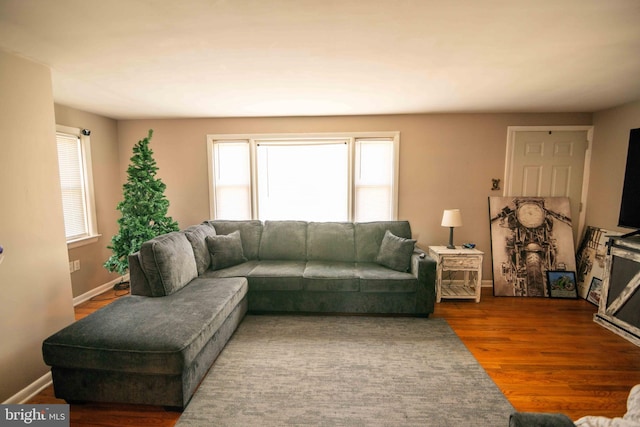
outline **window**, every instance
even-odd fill
[[[386,139],[357,139],[356,144],[355,169],[355,195],[355,221],[361,222],[392,219],[396,218],[395,190],[394,186],[395,178],[395,165],[392,160],[396,157],[393,141]]]
[[[250,148],[248,142],[238,141],[221,141],[213,146],[216,153],[212,156],[215,162],[215,177],[212,181],[214,185],[214,193],[217,201],[214,205],[215,211],[213,217],[235,220],[251,219],[251,211]]]
[[[80,129],[61,126],[57,126],[56,135],[59,169],[66,238],[69,248],[92,242],[96,240],[98,236],[96,228],[95,205],[93,194],[93,186],[91,170],[90,139],[88,135],[83,135]]]
[[[348,147],[344,141],[334,142],[297,141],[285,143],[257,143],[257,177],[258,219],[263,220],[291,220],[302,219],[310,221],[347,221],[349,217],[348,190]]]
[[[399,134],[395,132],[369,134],[257,135],[208,135],[209,148],[211,217],[218,219],[302,220],[311,221],[357,221],[392,220],[397,218],[397,169],[399,146]]]

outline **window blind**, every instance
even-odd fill
[[[215,203],[215,218],[220,218],[234,220],[246,220],[251,219],[251,185],[250,162],[250,147],[248,142],[222,142],[215,145],[215,177],[214,181]]]
[[[65,232],[67,241],[78,239],[89,235],[89,229],[87,217],[85,182],[85,175],[81,141],[78,136],[59,132],[56,135],[60,178],[65,228]]]
[[[394,219],[393,203],[394,185],[394,145],[392,139],[357,139],[356,144],[355,177],[354,181],[355,197],[355,211],[354,220],[360,222],[390,220]]]

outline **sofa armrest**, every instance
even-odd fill
[[[509,427],[575,427],[575,424],[566,415],[557,413],[547,413],[525,412],[515,412],[510,415],[509,423]]]
[[[434,311],[435,298],[436,261],[423,250],[416,247],[411,259],[411,268],[410,272],[418,279],[418,288],[416,302],[416,313],[428,315]]]

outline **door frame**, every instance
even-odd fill
[[[503,196],[511,196],[512,187],[513,160],[515,153],[515,137],[518,132],[543,131],[586,131],[588,144],[585,153],[582,187],[580,205],[581,208],[578,216],[577,231],[578,239],[582,234],[585,226],[587,203],[587,199],[589,183],[591,157],[594,125],[585,125],[563,126],[553,125],[555,126],[507,126],[507,136],[505,166],[503,192]],[[578,242],[573,243],[578,244]]]

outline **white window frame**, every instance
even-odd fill
[[[361,162],[362,144],[371,143],[375,144],[388,141],[389,137],[360,137],[355,139],[353,147],[353,159],[351,176],[353,180],[351,202],[353,205],[351,219],[354,220],[356,215],[357,191],[359,179],[357,179],[357,175],[361,172]],[[398,216],[398,187],[399,165],[399,142],[394,137],[393,144],[393,159],[391,183],[391,206],[389,206],[390,211],[388,213],[393,220],[397,220]],[[380,184],[363,183],[359,186],[363,188],[371,188],[380,187]]]
[[[56,136],[60,133],[74,136],[78,138],[80,144],[81,154],[81,166],[84,191],[85,217],[87,232],[81,236],[77,236],[71,239],[67,239],[67,247],[70,249],[96,242],[100,236],[97,227],[97,222],[93,179],[92,170],[91,147],[90,136],[83,134],[82,130],[78,128],[60,125],[56,125]]]
[[[397,220],[398,216],[399,164],[400,144],[400,131],[384,131],[380,132],[315,133],[277,134],[207,134],[208,175],[209,183],[209,214],[211,219],[216,219],[215,163],[214,152],[215,143],[226,143],[233,142],[249,144],[251,181],[250,185],[251,201],[251,219],[258,219],[257,171],[256,158],[257,145],[261,143],[285,143],[289,141],[320,142],[325,141],[333,143],[337,141],[344,141],[348,144],[349,160],[349,170],[348,209],[349,221],[353,221],[355,216],[354,208],[355,204],[354,175],[356,168],[355,164],[356,158],[356,143],[360,140],[391,140],[393,144],[393,163],[391,220]]]

